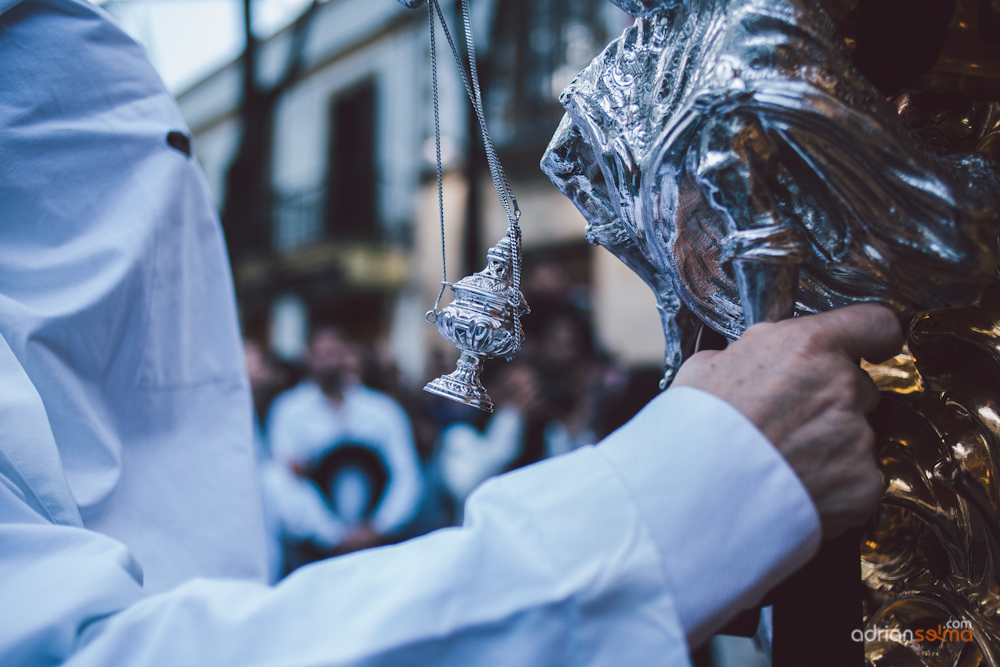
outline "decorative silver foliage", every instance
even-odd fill
[[[878,301],[905,312],[953,306],[975,300],[997,265],[997,179],[991,167],[979,156],[943,157],[921,147],[889,103],[854,69],[835,22],[812,0],[692,0],[687,3],[614,0],[638,20],[589,65],[562,94],[566,115],[543,158],[542,168],[588,219],[588,239],[607,247],[641,276],[656,293],[666,336],[665,381],[692,350],[700,322],[732,339],[755,322],[821,311],[857,302]]]

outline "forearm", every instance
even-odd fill
[[[648,529],[618,477],[601,454],[590,448],[550,466],[536,466],[489,482],[470,499],[465,527],[441,531],[403,544],[330,560],[300,570],[273,589],[253,583],[195,580],[167,594],[143,600],[88,626],[68,665],[129,664],[137,667],[184,664],[238,665],[275,664],[369,665],[394,664],[488,665],[505,664],[644,664],[652,656],[668,665],[687,665],[686,645]],[[573,483],[552,484],[553,475]]]
[[[808,498],[765,439],[734,410],[696,390],[671,390],[599,447],[590,447],[490,480],[469,498],[465,525],[396,545],[322,562],[298,571],[274,588],[250,582],[194,580],[168,593],[143,599],[121,546],[98,534],[41,523],[26,533],[21,525],[0,526],[0,540],[19,549],[5,551],[0,597],[34,605],[36,626],[6,625],[0,636],[0,663],[21,655],[48,655],[76,666],[124,664],[140,667],[183,664],[240,665],[286,664],[347,665],[413,664],[470,665],[521,664],[688,664],[686,639],[696,641],[799,564],[814,548],[818,529]],[[67,582],[56,600],[52,580]]]
[[[651,531],[686,634],[692,645],[697,645],[743,609],[755,605],[768,590],[808,561],[818,548],[821,533],[819,519],[808,492],[779,453],[744,416],[726,402],[702,391],[679,387],[664,393],[598,447],[622,477]]]
[[[372,527],[381,534],[391,534],[400,530],[412,519],[419,508],[423,494],[423,474],[417,456],[410,423],[408,417],[400,409],[395,421],[393,432],[386,444],[387,462],[389,466],[389,481],[385,496],[372,521]]]

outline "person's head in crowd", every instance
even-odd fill
[[[532,351],[538,365],[545,374],[570,372],[579,364],[588,362],[596,357],[595,341],[588,313],[571,306],[564,306],[547,312],[544,321],[536,333],[536,339]]]
[[[356,347],[340,328],[332,326],[322,326],[315,329],[310,336],[307,359],[307,365],[311,376],[327,395],[339,397],[348,386],[357,381],[360,373],[360,358]]]
[[[400,400],[404,392],[401,387],[400,371],[390,344],[386,338],[378,338],[368,345],[364,346],[362,357],[362,368],[361,379],[364,385],[390,395]]]
[[[497,407],[510,407],[525,415],[535,415],[544,407],[542,401],[542,388],[537,371],[528,362],[516,360],[499,366],[494,376],[491,389]]]
[[[282,391],[288,387],[288,374],[285,368],[274,359],[264,346],[251,339],[244,339],[244,351],[248,374],[255,410],[261,419],[265,418],[269,407],[273,399]]]
[[[594,388],[594,383],[599,380],[595,374],[601,365],[601,358],[597,351],[588,313],[569,305],[564,305],[546,313],[545,319],[536,334],[537,339],[531,355],[532,362],[540,381],[540,400],[544,407],[545,414],[551,419],[563,419],[577,411]]]
[[[523,291],[536,299],[540,299],[549,302],[560,302],[567,303],[571,301],[571,295],[574,287],[565,270],[559,263],[550,260],[533,263],[530,267],[523,283]]]
[[[549,315],[540,333],[538,351],[543,362],[555,366],[565,366],[588,358],[594,354],[593,337],[590,324],[586,315],[572,308],[567,307]]]
[[[264,349],[256,341],[249,339],[243,340],[244,348],[244,353],[247,366],[248,377],[252,390],[255,394],[264,389],[268,385],[271,380],[272,375]]]

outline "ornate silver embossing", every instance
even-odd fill
[[[989,163],[978,155],[949,156],[936,153],[918,141],[892,105],[854,67],[838,27],[821,2],[810,0],[614,0],[637,20],[590,64],[562,94],[566,114],[543,159],[542,168],[588,219],[588,239],[608,248],[641,276],[656,293],[666,339],[665,384],[692,349],[702,322],[733,340],[750,324],[876,300],[905,313],[972,303],[992,277],[997,263],[997,177]]]
[[[879,301],[914,317],[907,337],[909,353],[868,368],[885,397],[872,417],[877,436],[876,456],[888,488],[862,546],[867,664],[873,667],[1000,667],[1000,493],[996,482],[1000,464],[1000,281],[996,281],[999,189],[997,183],[1000,59],[1000,9],[996,3],[957,0],[941,53],[915,86],[888,99],[858,72],[836,18],[845,21],[860,3],[846,0],[612,0],[638,20],[563,93],[566,114],[543,159],[543,169],[586,216],[588,238],[614,252],[655,290],[667,340],[665,381],[693,349],[696,329],[705,324],[734,340],[750,324],[867,301]]]
[[[456,371],[433,380],[424,387],[426,391],[468,404],[489,412],[493,412],[493,404],[479,379],[485,359],[496,356],[510,358],[520,350],[524,338],[519,317],[530,312],[523,295],[515,284],[515,271],[520,262],[520,229],[512,227],[510,233],[488,251],[486,268],[452,285],[455,299],[435,317],[440,334],[456,345],[461,352]]]
[[[523,337],[520,316],[529,312],[526,302],[520,291],[521,251],[520,210],[487,130],[478,78],[469,4],[469,0],[460,2],[468,57],[468,70],[453,39],[438,0],[430,0],[428,4],[431,71],[437,170],[437,182],[442,258],[442,284],[434,307],[426,316],[427,322],[436,323],[441,334],[456,345],[461,352],[456,371],[431,382],[424,387],[426,391],[468,404],[489,412],[493,412],[493,404],[479,380],[485,359],[497,355],[510,359],[521,347]],[[440,125],[437,78],[435,15],[459,67],[461,77],[480,126],[486,156],[495,189],[509,224],[506,237],[488,251],[488,264],[485,269],[452,285],[447,281]],[[441,312],[437,310],[445,289],[449,284],[455,294],[455,300]],[[399,0],[407,7],[418,7],[426,0]]]

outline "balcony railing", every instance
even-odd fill
[[[274,198],[272,221],[272,245],[274,250],[279,253],[291,251],[322,241],[325,235],[324,220],[325,188],[316,188],[276,192]]]

